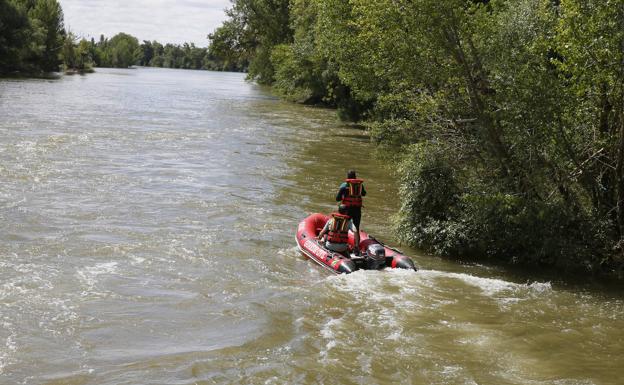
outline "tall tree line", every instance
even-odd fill
[[[624,265],[624,0],[234,0],[227,21],[210,36],[212,48],[228,61],[249,61],[249,77],[272,86],[286,98],[307,103],[321,103],[337,107],[342,117],[363,122],[386,157],[394,162],[400,182],[400,210],[395,219],[398,234],[405,242],[437,253],[461,257],[487,258],[512,263],[543,265],[620,274]]]

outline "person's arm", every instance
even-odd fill
[[[346,188],[344,182],[340,187],[335,199],[336,199],[337,202],[341,201],[345,193]]]
[[[328,232],[329,226],[329,222],[331,221],[327,221],[324,227],[321,231],[317,237],[318,240],[322,240],[324,235]]]
[[[363,184],[362,185],[362,196],[366,196],[366,191]]]

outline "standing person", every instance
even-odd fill
[[[341,184],[337,195],[336,196],[336,201],[339,201],[343,205],[347,207],[347,213],[352,219],[359,232],[361,217],[362,197],[366,195],[366,191],[363,185],[363,180],[357,178],[355,170],[349,170],[347,174],[347,179]]]

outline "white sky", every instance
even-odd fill
[[[175,43],[192,42],[201,47],[208,45],[207,35],[212,32],[227,18],[223,10],[231,5],[230,0],[77,0],[59,0],[64,12],[65,27],[80,37],[99,39],[100,33],[110,38],[119,32],[129,33],[140,40],[156,40],[162,43]]]

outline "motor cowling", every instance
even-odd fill
[[[370,244],[366,249],[365,257],[366,269],[380,269],[385,267],[386,256],[384,247],[380,244],[376,243],[374,244]]]

